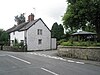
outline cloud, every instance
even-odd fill
[[[36,17],[34,18],[42,18],[46,23],[50,29],[51,27],[54,22],[58,22],[61,23],[61,15],[62,17],[66,9],[67,5],[66,0],[3,0],[1,1],[0,2],[0,10],[1,8],[0,15],[0,28],[8,29],[9,28],[13,26],[15,22],[14,21],[14,16],[19,15],[22,13],[27,13],[25,14],[26,18],[27,18],[27,17],[30,13],[34,13]],[[34,7],[35,9],[35,10],[33,9]]]
[[[60,6],[56,6],[53,8],[47,11],[47,13],[48,15],[56,20],[59,20],[57,19],[61,18],[61,16],[63,16],[65,10],[65,6],[64,8],[61,4]]]
[[[40,4],[41,7],[40,8],[36,8],[36,10],[38,10],[37,12],[40,14],[41,13],[42,14],[41,16],[46,16],[53,19],[54,21],[61,21],[61,19],[62,17],[61,16],[63,16],[64,13],[66,9],[67,6],[66,0],[60,0],[58,1],[58,0],[46,0],[45,4],[44,5],[42,3]],[[39,12],[41,12],[39,13]],[[48,1],[49,1],[49,2]],[[42,6],[43,5],[43,6]],[[39,9],[39,10],[38,10]],[[37,15],[38,15],[38,14]]]

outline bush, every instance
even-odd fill
[[[62,39],[56,43],[59,45],[61,44],[61,43],[66,41],[66,39]]]
[[[67,42],[63,42],[59,45],[68,46],[72,46],[73,44],[69,41]]]
[[[13,45],[14,48],[18,48],[22,49],[24,46],[24,42],[20,42],[20,44],[17,39],[15,39]]]
[[[95,45],[100,47],[100,43],[98,43]]]
[[[81,41],[77,42],[79,41],[75,42],[77,41],[72,41],[70,40],[66,42],[63,42],[59,45],[66,46],[88,46],[86,47],[91,46],[100,46],[100,43],[88,41],[85,42]]]

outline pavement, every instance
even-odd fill
[[[65,57],[61,57],[67,60],[77,61],[82,62],[86,63],[84,64],[89,64],[97,66],[100,66],[100,62],[98,61],[86,60],[78,59]],[[50,51],[38,51],[35,53],[39,53],[48,55],[55,56],[59,57],[57,51],[58,50],[52,50]]]
[[[0,75],[100,75],[100,66],[85,63],[84,59],[83,61],[81,61],[76,59],[66,58],[67,59],[60,57],[56,56],[57,52],[56,50],[54,51],[45,51],[29,52],[14,52],[0,51]]]

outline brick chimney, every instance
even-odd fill
[[[28,21],[30,22],[34,20],[34,14],[31,13],[28,17]]]

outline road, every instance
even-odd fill
[[[58,57],[46,54],[45,54],[42,52],[12,52],[0,51],[0,75],[100,75],[100,66],[90,65],[92,64],[86,64],[83,62],[76,61],[63,59],[63,58]]]

